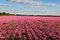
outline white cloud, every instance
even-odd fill
[[[0,4],[0,6],[9,6],[9,4]]]
[[[52,3],[44,3],[43,7],[44,6],[56,6],[58,4]]]
[[[33,6],[27,6],[23,8],[39,8],[41,6],[35,6],[31,5]]]
[[[9,1],[16,2],[17,2],[25,4],[29,4],[36,5],[40,5],[42,3],[31,0],[11,0]]]
[[[29,7],[29,8],[33,7],[36,6],[34,7],[46,6],[56,6],[56,4],[54,3],[48,3],[38,2],[31,0],[9,0],[13,2],[18,2],[24,4],[29,4],[34,5]]]
[[[46,8],[41,9],[42,12],[45,12],[49,9]]]

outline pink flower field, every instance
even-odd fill
[[[47,17],[33,16],[1,16],[0,19],[0,39],[2,40],[60,40],[60,17]],[[14,38],[15,39],[13,39],[13,38]]]

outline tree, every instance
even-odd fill
[[[3,15],[7,13],[3,12]]]

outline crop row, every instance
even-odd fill
[[[23,19],[19,19],[15,20],[16,19],[12,20],[11,18],[9,21],[7,17],[8,22],[7,20],[7,22],[5,21],[0,21],[0,39],[5,40],[60,40],[60,22],[56,21],[51,21],[45,20],[35,19],[37,18],[33,19],[35,18],[31,19],[26,18],[25,20],[25,17],[23,21]]]

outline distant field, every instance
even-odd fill
[[[60,17],[48,17],[34,16],[1,16],[0,19],[0,36],[1,40],[9,40],[7,39],[14,40],[60,40]]]

